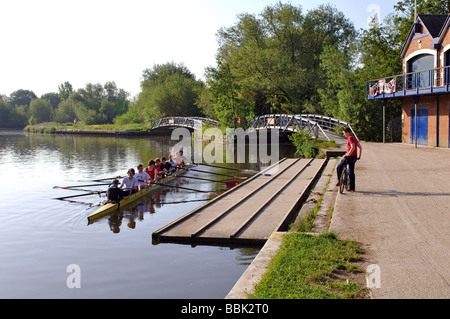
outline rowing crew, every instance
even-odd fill
[[[126,197],[143,189],[149,187],[150,183],[155,183],[164,178],[170,175],[178,169],[184,168],[183,152],[179,151],[180,156],[174,158],[170,155],[168,160],[164,157],[149,161],[148,166],[144,169],[142,164],[137,165],[138,173],[135,172],[134,168],[130,168],[127,173],[128,176],[123,179],[121,185],[118,179],[114,179],[107,190],[107,198],[109,202],[117,202]]]

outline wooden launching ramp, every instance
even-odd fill
[[[168,242],[173,243],[223,245],[263,245],[273,232],[285,230],[309,195],[311,188],[325,165],[326,160],[316,159],[285,159],[257,174],[247,181],[185,215],[153,233],[153,239],[158,243]]]

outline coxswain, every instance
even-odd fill
[[[120,182],[119,181],[118,179],[114,179],[110,185],[107,191],[107,198],[108,202],[120,202],[120,200],[124,198],[122,191],[118,186]]]

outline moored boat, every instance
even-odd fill
[[[93,223],[94,221],[111,213],[117,211],[122,207],[131,203],[147,195],[155,190],[162,188],[164,184],[169,184],[175,180],[179,177],[185,174],[189,170],[185,169],[180,169],[182,170],[177,170],[175,174],[168,176],[164,179],[160,181],[156,184],[152,184],[147,188],[141,190],[131,195],[124,198],[119,202],[106,203],[101,207],[90,215],[88,219],[89,224]]]

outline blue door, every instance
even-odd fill
[[[417,120],[417,134],[418,144],[427,146],[428,144],[428,109],[418,109],[417,111],[418,115]],[[411,143],[415,145],[415,109],[411,109]]]

